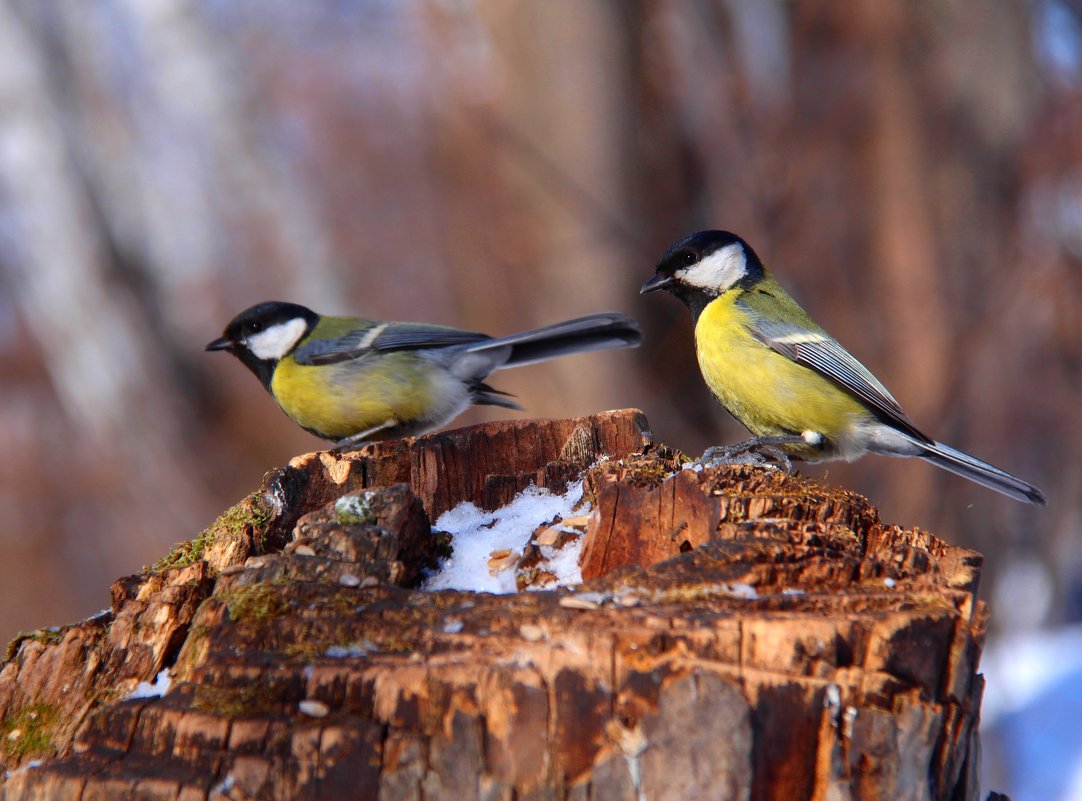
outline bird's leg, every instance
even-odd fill
[[[330,450],[333,452],[344,453],[350,448],[364,444],[367,439],[378,432],[387,430],[393,428],[399,423],[393,418],[370,428],[344,438],[337,441]]]
[[[792,464],[790,458],[781,447],[788,445],[808,445],[807,439],[799,435],[775,435],[777,436],[756,437],[730,445],[722,446],[713,446],[706,449],[701,457],[691,463],[711,467],[733,464],[760,464],[771,462],[778,464],[788,474],[792,474]]]

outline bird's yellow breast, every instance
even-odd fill
[[[434,387],[433,383],[444,377],[444,371],[434,369],[412,353],[393,353],[370,359],[361,359],[323,366],[300,365],[289,356],[279,362],[270,384],[272,395],[286,414],[304,428],[327,439],[341,439],[391,421],[402,423],[427,418],[444,410],[432,408],[449,402],[456,406],[464,402],[465,389],[456,387]],[[447,398],[447,390],[463,398]]]
[[[698,318],[695,329],[696,352],[701,371],[708,386],[725,408],[756,436],[797,435],[812,431],[835,443],[844,438],[853,426],[869,418],[869,411],[835,384],[812,370],[796,363],[757,340],[751,333],[749,313],[736,304],[742,290],[732,289],[710,302]]]

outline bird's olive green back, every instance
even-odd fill
[[[315,339],[334,339],[361,329],[367,329],[380,324],[380,321],[362,318],[339,316],[322,316],[317,324],[305,339],[298,343],[298,347]]]
[[[750,288],[741,292],[734,300],[738,300],[745,305],[755,314],[768,319],[776,319],[805,329],[811,332],[826,333],[782,287],[769,271],[764,270],[762,279]]]

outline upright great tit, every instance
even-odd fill
[[[766,445],[802,461],[853,460],[870,451],[895,456],[915,456],[1018,500],[1043,505],[1047,500],[1039,489],[998,468],[934,440],[917,429],[883,385],[819,325],[783,290],[747,243],[732,232],[712,230],[694,233],[673,244],[656,263],[656,274],[641,287],[641,294],[665,288],[689,307],[692,314],[698,363],[707,385],[725,408],[754,434],[754,439],[735,447],[744,450]]]
[[[301,305],[274,301],[258,304],[240,313],[227,325],[222,336],[206,345],[206,351],[229,351],[250,369],[292,420],[315,436],[334,441],[339,448],[374,439],[396,438],[419,434],[443,425],[471,405],[489,405],[515,409],[522,408],[505,394],[483,382],[496,369],[533,363],[580,352],[639,345],[642,337],[636,322],[623,314],[603,312],[500,338],[438,325],[323,316]]]

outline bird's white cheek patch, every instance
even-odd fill
[[[729,288],[743,277],[747,271],[746,258],[743,247],[737,242],[717,250],[690,267],[676,273],[676,277],[684,283],[704,289],[713,290],[723,290]]]
[[[263,331],[250,337],[246,341],[248,348],[259,360],[275,360],[283,358],[300,340],[307,331],[307,322],[301,318],[295,318],[270,327]]]

